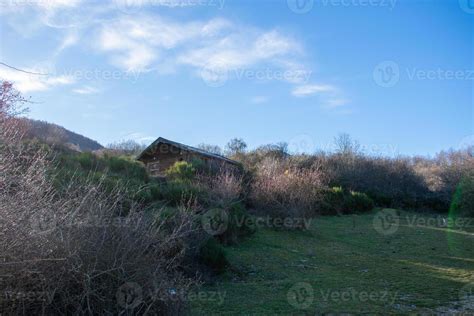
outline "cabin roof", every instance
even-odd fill
[[[201,149],[186,145],[166,139],[162,137],[160,137],[147,147],[137,158],[137,160],[143,160],[144,156],[148,154],[153,155],[152,150],[160,144],[166,144],[174,146],[188,152],[194,152],[200,155],[207,157],[224,161],[228,163],[236,165],[241,165],[236,161],[232,160],[221,155],[212,153]]]

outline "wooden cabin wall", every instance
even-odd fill
[[[216,159],[199,154],[199,153],[184,151],[179,148],[166,144],[160,144],[151,155],[153,158],[149,158],[143,161],[145,164],[150,175],[157,177],[165,177],[165,171],[179,161],[184,161],[191,162],[195,159],[199,159],[205,163],[208,167],[219,170],[227,169],[228,170],[235,171],[237,168],[233,165],[219,159]]]

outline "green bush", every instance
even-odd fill
[[[180,161],[176,163],[165,171],[166,175],[169,179],[181,181],[189,181],[193,180],[196,173],[196,168],[192,165],[194,164],[184,161]]]
[[[450,214],[457,216],[465,216],[474,217],[474,175],[469,175],[462,179],[457,188],[454,195],[450,209]]]
[[[322,193],[324,196],[321,208],[321,215],[336,215],[360,213],[369,211],[373,209],[375,205],[374,202],[367,194],[358,192],[345,190],[341,187],[333,187],[333,188],[325,190]]]
[[[342,214],[344,209],[345,201],[345,193],[341,187],[332,187],[334,188],[326,189],[322,190],[321,195],[322,193],[323,197],[320,209],[320,213],[323,215],[331,215]]]
[[[200,258],[201,262],[210,268],[217,273],[221,273],[225,270],[229,263],[227,259],[225,250],[221,244],[214,238],[210,238],[200,249]]]
[[[153,191],[154,197],[167,201],[171,206],[176,206],[188,201],[195,199],[203,205],[206,205],[208,200],[207,197],[207,192],[196,186],[192,184],[187,182],[177,181],[171,181],[161,185],[159,189],[154,187]]]
[[[242,203],[237,202],[230,205],[227,209],[228,218],[227,229],[221,235],[217,236],[220,241],[225,244],[229,245],[238,243],[242,238],[252,235],[256,230],[256,225],[253,217],[249,215]]]
[[[90,170],[95,169],[97,166],[97,158],[90,152],[85,152],[77,155],[75,160],[76,160],[83,169]]]
[[[110,156],[112,157],[104,157],[103,162],[110,172],[121,175],[129,179],[136,179],[144,182],[148,182],[148,175],[146,170],[142,164],[127,157]]]
[[[357,192],[351,191],[349,195],[347,195],[345,208],[347,213],[360,213],[370,211],[374,208],[374,201],[364,193]]]

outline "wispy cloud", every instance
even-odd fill
[[[143,144],[152,142],[153,141],[157,138],[146,134],[145,134],[141,132],[131,132],[133,133],[124,134],[123,139],[124,140],[133,140],[139,143],[143,143]]]
[[[197,75],[205,68],[217,69],[223,71],[258,69],[266,67],[281,72],[300,69],[300,77],[306,68],[299,62],[303,51],[302,46],[298,41],[276,30],[262,30],[234,23],[228,20],[219,18],[206,21],[190,21],[184,22],[165,18],[155,15],[140,14],[118,18],[115,22],[102,26],[98,32],[97,50],[107,54],[112,64],[126,71],[148,71],[155,70],[161,73],[172,72],[183,66],[191,67]],[[288,79],[284,75],[282,80],[291,81],[295,76]]]
[[[351,114],[352,110],[347,108],[350,102],[347,98],[344,97],[342,91],[337,87],[333,85],[323,84],[309,84],[298,86],[292,90],[292,95],[299,98],[315,96],[317,98],[322,108],[328,111],[339,114]]]
[[[334,86],[330,85],[322,84],[306,84],[308,85],[297,86],[297,87],[293,89],[292,94],[297,97],[305,97],[317,94],[325,93],[330,92],[334,92],[337,90]]]
[[[65,34],[63,38],[51,56],[55,58],[63,51],[74,46],[92,47],[96,53],[105,57],[111,65],[127,72],[154,72],[160,75],[181,72],[188,72],[206,81],[204,74],[224,73],[227,79],[259,80],[270,81],[275,80],[287,82],[292,88],[292,95],[296,97],[306,97],[323,93],[334,93],[335,87],[327,84],[308,84],[312,71],[306,61],[306,52],[303,44],[293,36],[276,28],[259,28],[222,18],[214,18],[206,20],[185,20],[178,18],[164,17],[144,8],[153,5],[175,7],[182,7],[195,2],[183,0],[115,0],[92,6],[88,1],[78,0],[49,0],[45,1],[33,1],[29,8],[36,12],[45,27],[58,29]],[[24,85],[44,89],[52,86],[38,80],[31,82],[24,81]],[[134,7],[141,9],[131,14],[124,14],[123,9]],[[87,94],[80,88],[73,91],[76,93]],[[335,107],[338,101],[334,101],[327,103]],[[89,37],[78,35],[87,33],[94,35]],[[263,100],[253,100],[252,103],[263,103]]]
[[[85,95],[96,94],[100,92],[100,90],[96,88],[89,86],[84,86],[84,87],[73,89],[72,91],[77,94]]]
[[[0,66],[0,78],[4,80],[8,80],[14,82],[18,90],[24,93],[28,92],[43,91],[47,90],[53,87],[68,85],[73,84],[75,81],[73,77],[67,76],[58,76],[42,75],[30,74],[7,68],[3,66]],[[24,69],[22,70],[33,72],[39,72],[34,69]]]

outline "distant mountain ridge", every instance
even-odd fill
[[[43,121],[28,119],[24,119],[27,127],[26,137],[32,139],[37,139],[51,145],[64,145],[74,150],[83,152],[84,151],[96,151],[104,148],[101,144],[94,140],[69,130],[59,125]]]

